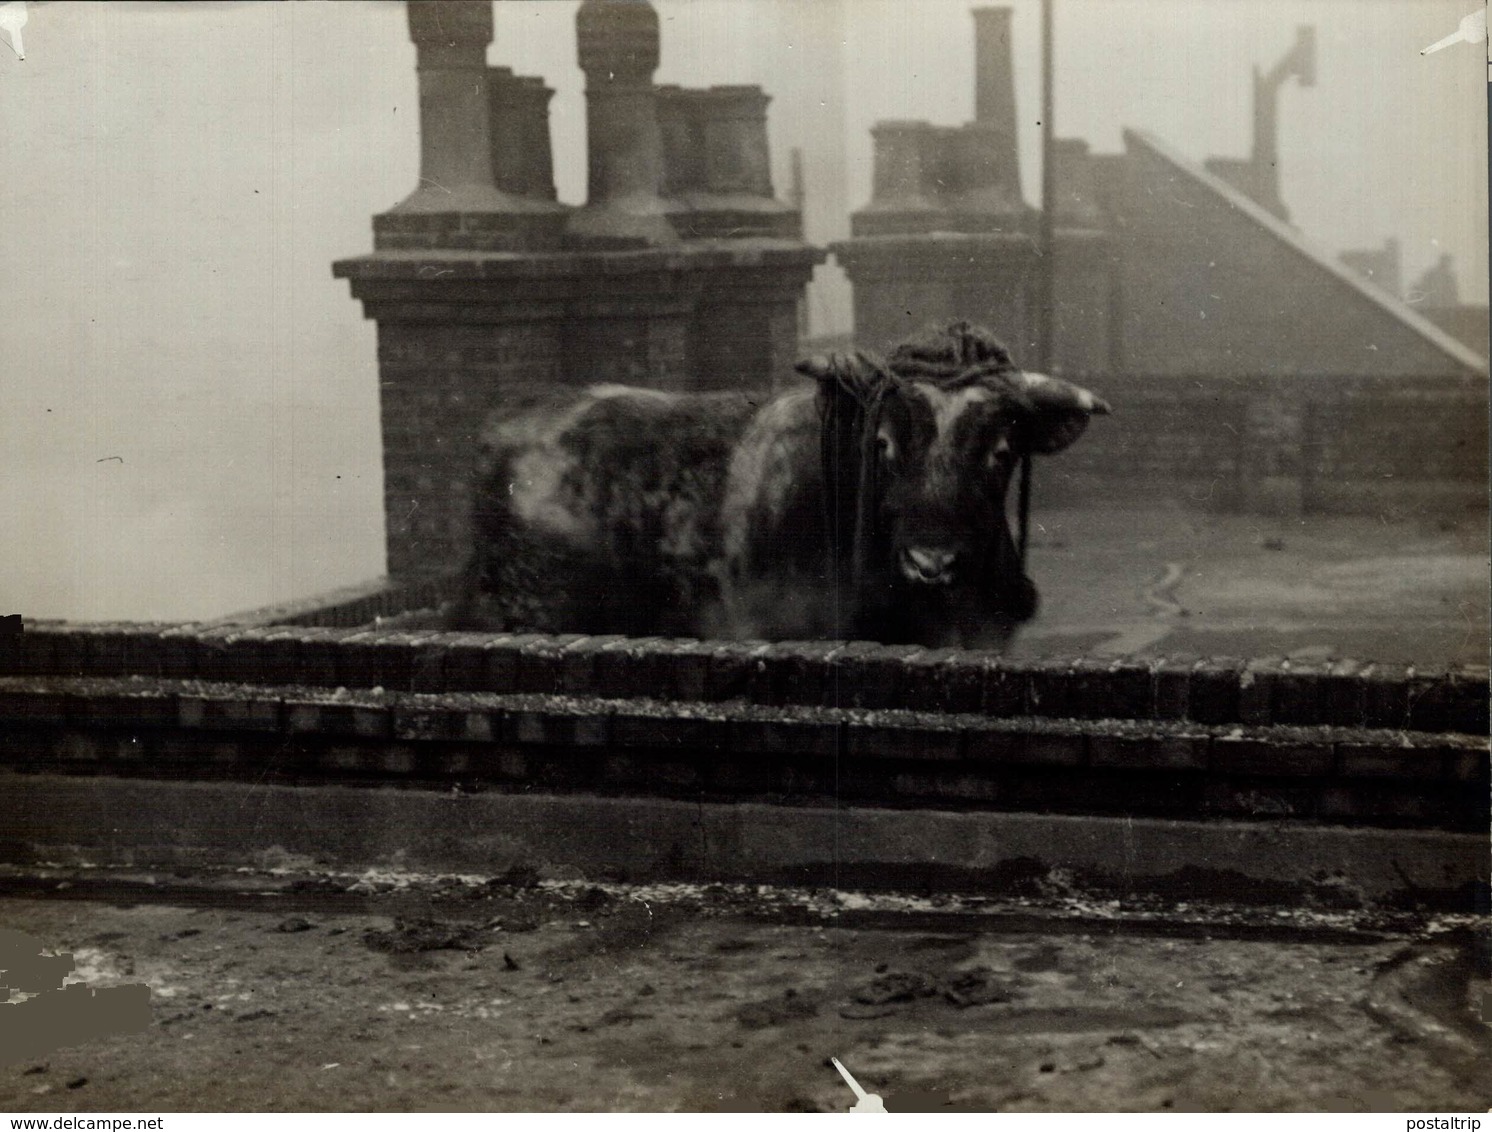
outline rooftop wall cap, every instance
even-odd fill
[[[767,266],[824,262],[828,251],[795,240],[766,237],[739,238],[690,241],[687,245],[665,248],[640,248],[611,251],[579,250],[553,253],[464,251],[455,249],[391,249],[337,261],[332,264],[333,277],[409,279],[431,284],[433,272],[441,272],[438,283],[534,276],[562,276],[582,274],[625,274],[637,272],[756,265]]]

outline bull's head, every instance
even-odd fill
[[[818,380],[825,419],[825,474],[842,505],[847,491],[855,496],[853,513],[840,512],[841,531],[854,533],[855,575],[867,568],[922,593],[950,587],[971,586],[986,592],[1000,611],[1020,621],[1034,613],[1035,593],[1023,572],[1006,517],[1005,496],[1024,456],[1059,452],[1080,437],[1092,415],[1109,412],[1109,405],[1092,393],[1060,379],[1016,369],[1003,347],[988,333],[960,322],[898,348],[886,363],[864,353],[816,358],[799,364],[800,371]]]

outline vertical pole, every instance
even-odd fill
[[[795,146],[790,151],[790,204],[797,214],[797,235],[802,239],[806,190],[803,165],[803,149]],[[795,348],[809,336],[810,330],[808,300],[808,288],[799,295],[795,307]],[[774,375],[774,391],[776,381]]]
[[[1056,315],[1055,302],[1055,249],[1054,226],[1057,200],[1054,161],[1055,125],[1054,121],[1053,18],[1054,0],[1041,0],[1042,30],[1042,204],[1040,218],[1040,259],[1037,302],[1040,333],[1037,345],[1038,365],[1044,372],[1053,366]]]

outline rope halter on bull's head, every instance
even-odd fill
[[[858,587],[866,574],[866,560],[876,531],[879,465],[875,449],[882,405],[886,395],[899,380],[880,358],[863,350],[848,355],[836,353],[798,363],[798,371],[815,379],[820,385],[821,447],[825,520],[833,580]],[[848,538],[850,553],[846,556],[843,549]]]
[[[962,320],[932,328],[896,347],[888,364],[896,376],[931,381],[950,389],[981,382],[1002,387],[1010,402],[1026,412],[1030,426],[1024,430],[1025,443],[1020,446],[1020,464],[1018,557],[1023,572],[1025,568],[1028,540],[1032,455],[1056,453],[1076,441],[1088,426],[1091,416],[1110,413],[1109,404],[1091,392],[1058,378],[1018,369],[1005,345],[986,329]]]
[[[1056,453],[1076,441],[1093,416],[1109,413],[1109,405],[1091,392],[1058,378],[1020,370],[1003,344],[989,331],[965,321],[957,321],[929,330],[898,345],[888,361],[864,351],[816,357],[798,364],[798,371],[820,382],[821,432],[826,524],[836,580],[858,585],[865,576],[866,561],[876,532],[879,464],[875,448],[882,404],[887,393],[905,381],[925,381],[952,390],[977,383],[999,388],[1013,406],[1024,411],[1028,419],[1020,448],[1019,561],[1024,572],[1028,539],[1032,453]],[[846,533],[850,537],[851,554],[841,553]]]

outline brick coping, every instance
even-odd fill
[[[473,633],[352,625],[257,624],[233,621],[162,626],[131,623],[32,623],[0,653],[0,676],[140,677],[428,693],[533,693],[610,699],[646,697],[694,706],[733,700],[772,706],[921,711],[1002,718],[1118,720],[1217,725],[1361,728],[1488,736],[1488,670],[1484,667],[1430,668],[1353,662],[1296,663],[1284,658],[1211,658],[1014,660],[989,652],[835,641],[777,642]],[[385,603],[392,614],[400,611],[383,590],[370,589],[352,604]]]

